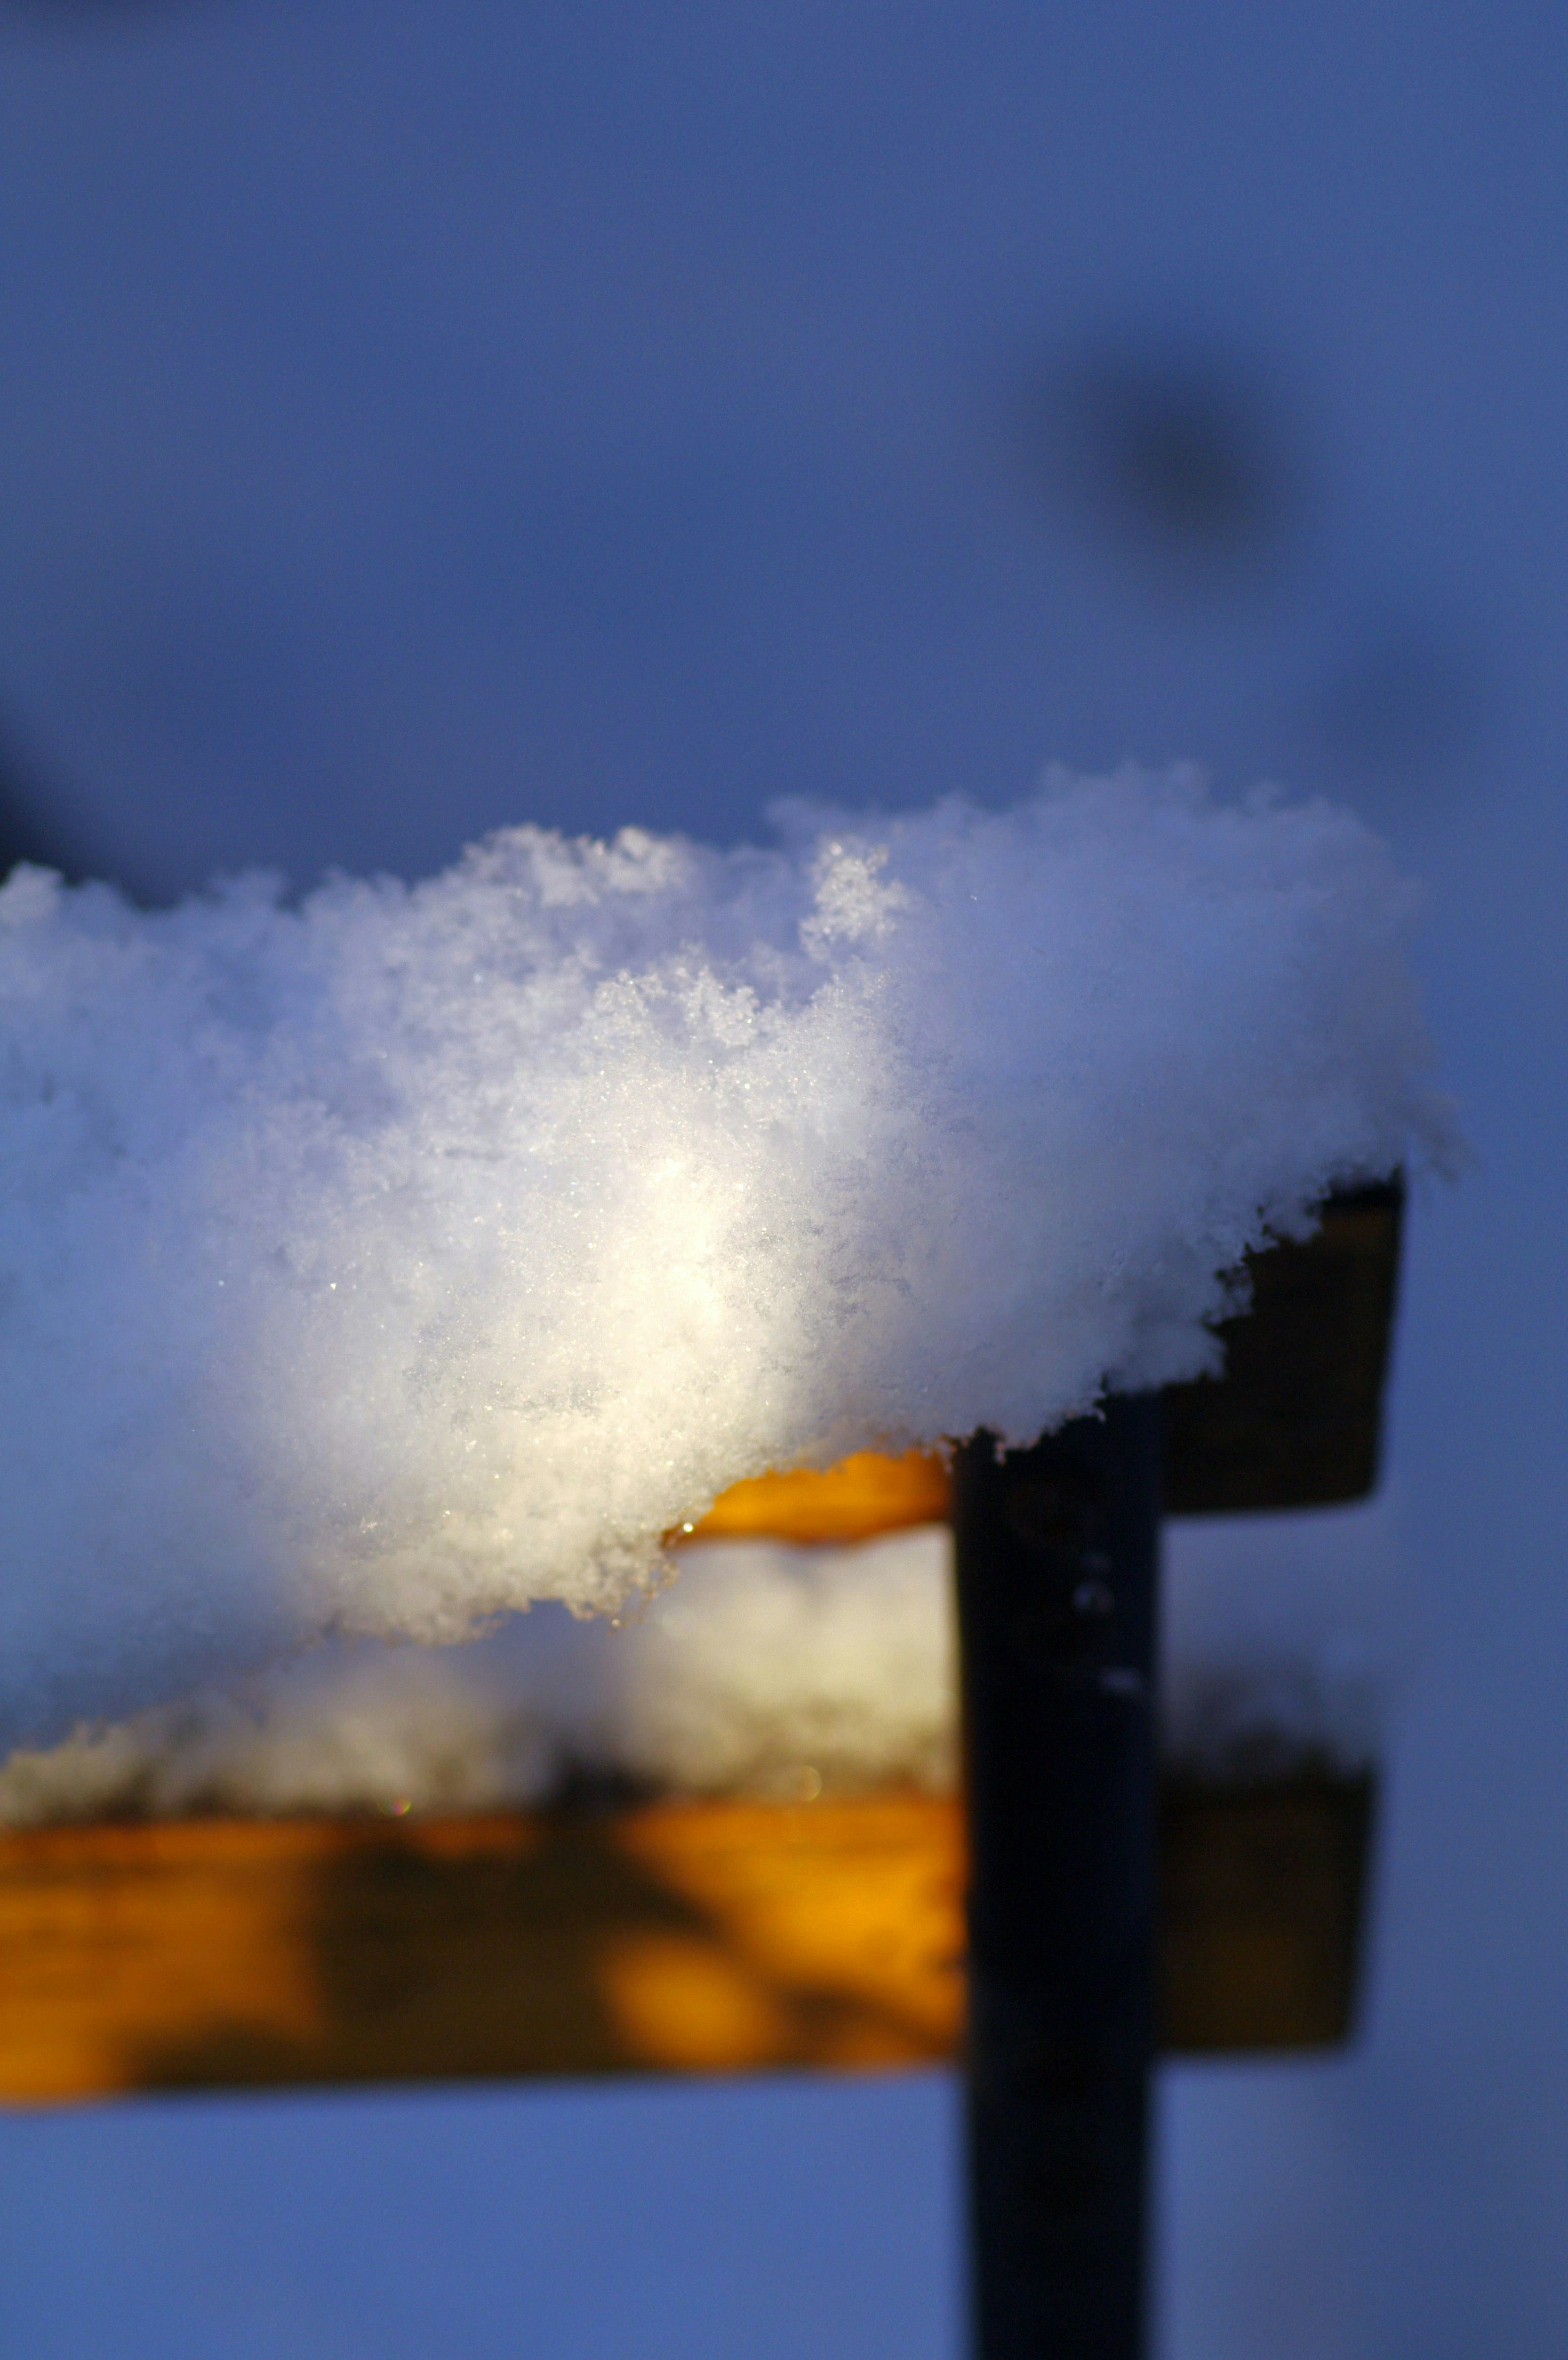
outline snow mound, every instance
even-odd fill
[[[603,1611],[661,1578],[662,1536],[742,1476],[990,1428],[1022,1443],[1117,1386],[1153,1385],[1210,1366],[1229,1272],[1268,1232],[1295,1234],[1332,1179],[1384,1173],[1438,1131],[1403,955],[1411,898],[1358,823],[1321,804],[1217,805],[1190,776],[1050,784],[1003,814],[956,803],[886,822],[786,811],[778,848],[720,852],[629,830],[609,844],[506,830],[425,884],[335,880],[294,907],[267,880],[245,880],[159,913],[24,869],[0,890],[0,1732],[9,1743],[132,1711],[275,1659],[324,1632],[452,1641],[535,1599]]]

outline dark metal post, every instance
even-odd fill
[[[997,1457],[988,1435],[959,1452],[954,1498],[970,1850],[970,2170],[977,2360],[1139,2360],[1144,2348],[1148,2090],[1154,2039],[1155,1635],[1160,1446],[1158,1401],[1113,1399],[1102,1418],[1080,1419],[1031,1448]]]

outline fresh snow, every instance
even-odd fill
[[[629,829],[609,844],[510,829],[426,884],[335,880],[296,907],[248,879],[156,913],[25,869],[0,890],[0,1139],[10,1180],[0,1221],[0,1727],[10,1743],[46,1741],[267,1666],[323,1633],[453,1642],[534,1601],[613,1611],[664,1579],[663,1535],[740,1477],[988,1429],[1022,1443],[1116,1387],[1152,1386],[1207,1367],[1245,1250],[1302,1228],[1324,1187],[1441,1145],[1404,960],[1412,899],[1359,823],[1320,803],[1217,803],[1191,776],[1048,784],[1003,814],[956,801],[894,821],[787,809],[776,848],[721,852]]]

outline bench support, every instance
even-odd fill
[[[957,1454],[954,1493],[970,1860],[969,2163],[976,2360],[1139,2360],[1144,2349],[1148,2096],[1154,2044],[1155,1800],[1155,1642],[1160,1459],[1159,1403],[1151,1397],[1112,1400],[1103,1417],[1078,1420],[1033,1448],[999,1456],[984,1434]]]

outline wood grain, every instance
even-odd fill
[[[727,1802],[438,1820],[217,1820],[58,1829],[0,1837],[0,2098],[34,2103],[163,2088],[568,2074],[885,2068],[931,2062],[956,2052],[962,2021],[961,1821],[951,1801],[899,1794],[791,1807]],[[1254,1789],[1170,1790],[1167,1798],[1163,2012],[1169,2048],[1286,2047],[1342,2038],[1349,2017],[1367,1803],[1365,1783],[1319,1778]]]

